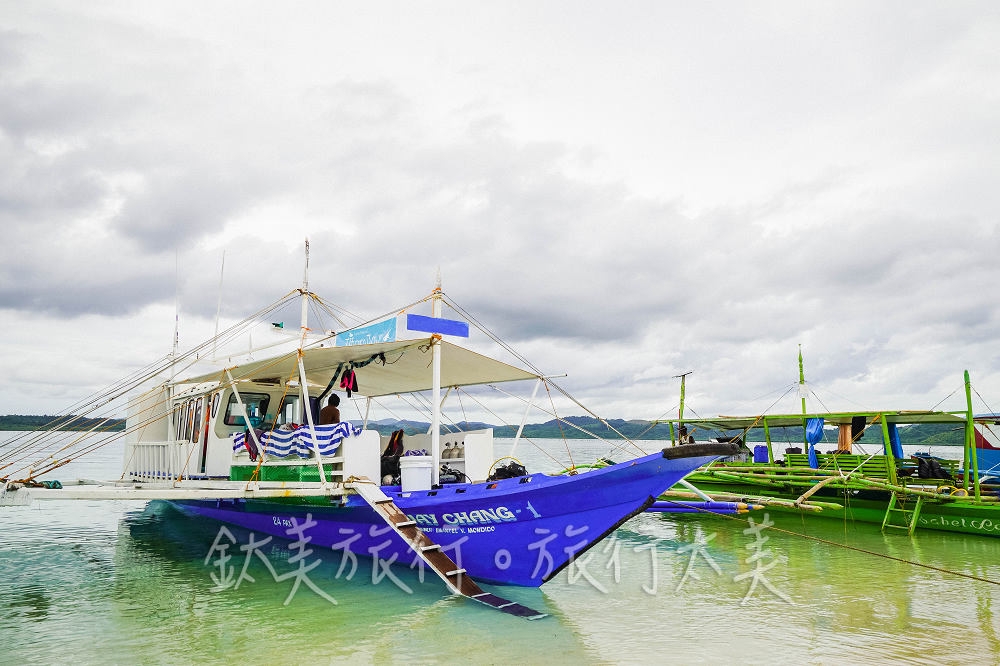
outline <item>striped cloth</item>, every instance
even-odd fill
[[[278,430],[265,432],[259,437],[261,443],[269,457],[286,458],[292,456],[307,458],[313,454],[315,441],[322,456],[335,455],[342,440],[346,437],[359,435],[362,429],[347,422],[340,423],[315,426],[315,437],[311,436],[310,428],[306,425],[294,430]],[[234,455],[246,451],[246,432],[239,432],[232,435]]]

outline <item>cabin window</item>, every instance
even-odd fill
[[[286,395],[282,400],[282,406],[278,413],[277,421],[277,425],[296,424],[301,424],[299,404],[299,396],[295,395],[290,396]]]
[[[182,408],[182,426],[178,438],[184,440],[190,438],[191,428],[191,422],[193,417],[191,400],[185,402]]]
[[[218,415],[218,408],[220,403],[221,397],[221,393],[217,392],[212,396],[211,411],[211,417],[214,418]]]
[[[175,438],[180,439],[181,437],[180,433],[183,423],[183,408],[180,406],[175,406],[173,412],[173,424],[174,428],[173,430]]]
[[[202,428],[202,409],[203,399],[197,399],[195,403],[193,425],[191,436],[191,440],[194,444],[199,442]]]
[[[269,394],[253,393],[239,393],[250,421],[249,425],[255,428],[259,428],[263,426],[270,398]],[[231,394],[224,419],[224,424],[228,426],[237,426],[242,427],[248,425],[244,422],[243,415],[235,394]]]

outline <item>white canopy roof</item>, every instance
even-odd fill
[[[351,346],[314,348],[303,351],[303,362],[308,380],[310,394],[317,395],[328,386],[338,369],[344,370],[351,364],[370,363],[355,369],[359,396],[374,397],[428,390],[432,389],[432,338]],[[435,343],[441,345],[441,387],[478,385],[532,379],[535,374],[442,340]],[[235,380],[274,383],[298,379],[297,351],[284,355],[231,367],[230,372]],[[185,384],[228,380],[221,371],[181,380]],[[379,359],[368,362],[378,354],[384,354],[385,364]],[[339,378],[334,388],[339,388]]]

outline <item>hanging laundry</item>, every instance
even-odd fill
[[[348,398],[352,396],[352,391],[357,392],[358,388],[355,372],[354,372],[353,368],[345,371],[341,379],[340,387],[345,390]]]
[[[245,436],[244,444],[246,449],[247,450],[251,461],[256,461],[259,454],[258,448],[253,437],[250,434],[249,429]],[[255,433],[258,433],[258,438],[263,435],[263,431],[255,430]]]

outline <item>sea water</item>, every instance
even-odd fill
[[[56,502],[0,509],[0,652],[5,663],[248,663],[325,664],[351,659],[358,663],[567,664],[667,663],[688,664],[1000,663],[1000,539],[921,531],[914,535],[882,534],[877,526],[754,512],[743,516],[707,518],[644,514],[631,520],[540,589],[485,587],[549,616],[530,622],[450,594],[436,577],[401,565],[385,570],[368,560],[345,561],[339,552],[276,541],[250,548],[257,536],[180,515],[163,502]],[[533,472],[562,469],[570,452],[578,465],[606,454],[625,459],[605,443],[543,441],[544,453],[522,442],[514,455]],[[120,466],[120,449],[101,451],[60,471],[56,478],[115,478]],[[500,440],[497,454],[509,453],[512,442]],[[643,442],[645,450],[655,451],[662,443]]]

